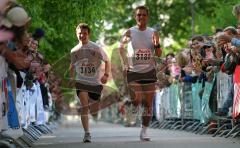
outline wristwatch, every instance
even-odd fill
[[[104,76],[109,77],[109,74],[105,73],[104,72]]]

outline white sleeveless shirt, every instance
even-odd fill
[[[140,31],[136,26],[130,28],[130,41],[128,44],[127,53],[128,51],[128,63],[130,67],[130,71],[141,73],[145,73],[155,69],[155,63],[156,65],[154,58],[154,50],[155,52],[154,46],[152,42],[152,35],[154,34],[155,30],[152,28],[147,27],[147,29],[143,31]]]

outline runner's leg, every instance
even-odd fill
[[[143,92],[144,96],[143,99],[142,104],[144,108],[144,110],[142,114],[142,125],[148,127],[149,124],[151,120],[152,116],[152,110],[153,100],[155,93],[155,83],[150,83],[152,84],[144,84],[142,88],[143,88]]]
[[[89,120],[88,116],[89,110],[89,103],[88,105],[89,101],[88,103],[89,98],[88,96],[88,92],[79,92],[79,96],[78,94],[82,107],[81,105],[81,119],[82,125],[84,129],[85,133],[88,132],[89,132]]]
[[[131,100],[134,106],[136,107],[140,105],[142,101],[142,90],[141,85],[135,82],[132,82],[128,84],[130,96],[131,98]]]
[[[140,139],[144,141],[150,141],[150,137],[148,137],[147,132],[147,127],[148,127],[152,117],[152,114],[153,110],[152,112],[153,99],[155,92],[155,84],[144,84],[142,88],[143,88],[143,93],[144,97],[142,101],[142,103],[144,110],[142,114],[142,128],[140,134]]]
[[[89,99],[89,105],[90,113],[93,117],[95,119],[99,118],[98,117],[98,112],[100,108],[100,103],[97,99],[97,101],[92,99]]]

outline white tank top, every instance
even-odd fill
[[[128,44],[128,60],[130,68],[130,71],[142,73],[148,72],[154,69],[155,69],[154,50],[154,46],[152,42],[152,36],[155,31],[154,29],[147,27],[147,29],[143,31],[141,31],[135,26],[131,28],[130,29],[130,41]]]

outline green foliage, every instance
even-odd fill
[[[216,16],[214,20],[214,25],[215,23],[216,27],[224,28],[228,26],[235,26],[237,25],[237,21],[236,17],[232,14],[232,10],[233,6],[239,3],[239,0],[232,0],[230,1],[223,1],[223,3],[217,3],[215,8]]]
[[[108,53],[112,53],[110,58],[113,66],[112,70],[116,86],[120,86],[124,79],[121,73],[121,68],[120,61],[117,49],[117,44],[123,31],[130,27],[135,25],[135,21],[133,17],[133,8],[143,2],[150,8],[149,26],[156,28],[159,32],[162,40],[166,37],[172,36],[175,42],[173,45],[165,49],[164,53],[171,51],[177,52],[181,48],[186,47],[187,40],[192,36],[192,30],[191,26],[192,18],[192,7],[194,11],[195,34],[212,34],[216,28],[223,28],[230,25],[236,25],[236,19],[232,13],[232,6],[240,2],[237,0],[196,0],[194,4],[192,5],[189,0],[108,0],[18,0],[26,9],[32,19],[32,24],[30,28],[30,32],[33,32],[35,28],[43,28],[45,31],[45,37],[40,44],[40,51],[44,54],[46,59],[53,65],[53,69],[62,77],[65,86],[68,82],[66,75],[69,62],[69,57],[70,49],[74,47],[78,42],[75,33],[75,28],[81,21],[89,24],[92,30],[91,39],[94,41],[98,40],[100,35],[104,35],[106,45],[113,45],[108,48],[107,47]]]
[[[91,35],[93,40],[97,40],[100,33],[103,29],[104,11],[103,11],[107,6],[107,5],[110,0],[58,0],[42,0],[38,1],[34,0],[18,0],[18,2],[22,4],[27,10],[27,11],[32,18],[32,24],[29,32],[33,32],[35,28],[39,28],[40,27],[44,29],[46,33],[45,39],[40,43],[40,51],[42,51],[46,57],[51,63],[55,61],[61,57],[65,54],[69,53],[71,48],[75,46],[78,42],[76,37],[75,30],[76,26],[81,22],[88,23],[93,30]]]
[[[170,47],[175,51],[179,50],[181,48],[186,46],[186,40],[192,37],[192,32],[191,23],[192,21],[192,5],[194,10],[195,34],[212,34],[215,30],[215,28],[223,28],[230,25],[236,25],[236,20],[232,13],[232,9],[233,5],[239,3],[238,0],[196,0],[194,4],[191,4],[189,0],[158,0],[156,1],[146,1],[145,5],[149,7],[150,12],[149,25],[159,30],[160,36],[163,38],[169,36],[170,33],[177,44]],[[124,28],[128,28],[134,25],[135,23],[134,19],[131,17],[133,8],[132,5],[135,2],[140,2],[136,0],[134,1],[115,1],[113,5],[117,7],[111,8],[109,17],[106,18],[108,22],[114,23],[111,30],[106,32],[107,39],[111,40],[111,44],[119,40],[119,30]]]
[[[134,7],[144,1],[140,0],[123,0],[119,1],[109,0],[51,0],[43,0],[39,1],[33,0],[18,0],[28,11],[30,16],[32,17],[32,25],[29,31],[33,31],[36,27],[42,27],[46,32],[46,38],[42,41],[40,50],[45,54],[46,58],[52,62],[54,62],[65,54],[69,52],[72,47],[78,42],[75,36],[75,28],[79,22],[85,22],[89,24],[93,30],[92,35],[93,41],[97,40],[100,34],[104,33],[105,40],[108,45],[114,44],[118,42],[123,31],[136,24],[132,14]],[[238,0],[196,0],[193,6],[189,0],[157,0],[155,1],[145,1],[145,4],[150,10],[149,26],[156,28],[159,32],[162,39],[170,34],[177,44],[170,47],[175,51],[186,46],[186,42],[192,35],[191,20],[192,22],[192,6],[194,7],[195,34],[212,34],[216,28],[223,28],[230,25],[236,25],[236,19],[232,13],[232,6],[238,3]]]

